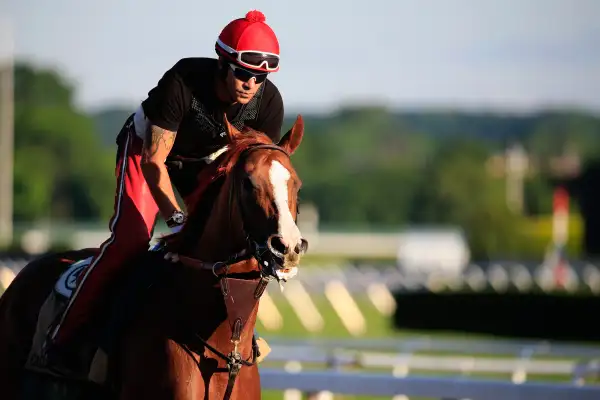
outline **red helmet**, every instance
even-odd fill
[[[218,54],[226,59],[233,61],[239,65],[252,70],[267,72],[275,72],[279,70],[279,42],[274,32],[265,22],[265,17],[263,13],[256,10],[248,12],[244,18],[235,19],[226,26],[220,34],[215,45],[215,49]]]

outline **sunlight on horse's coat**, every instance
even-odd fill
[[[0,288],[7,289],[15,277],[15,273],[10,269],[7,267],[0,267]]]
[[[228,150],[228,146],[225,146],[212,153],[205,157],[204,156],[204,161],[208,164],[212,163],[214,161],[223,153]]]

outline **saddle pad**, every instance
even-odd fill
[[[74,289],[76,288],[77,278],[81,271],[90,264],[93,257],[89,257],[78,261],[74,263],[60,276],[55,285],[54,288],[55,293],[67,299],[69,299],[72,294]]]

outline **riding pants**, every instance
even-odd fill
[[[87,268],[79,274],[77,286],[59,323],[51,333],[51,339],[54,343],[62,344],[69,340],[84,323],[101,298],[107,284],[111,282],[125,265],[127,260],[148,248],[158,213],[158,208],[142,173],[141,158],[143,140],[136,135],[132,116],[126,122],[119,135],[115,175],[117,179],[114,212],[109,224],[111,235],[100,247],[100,251]]]

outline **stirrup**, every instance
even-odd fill
[[[44,354],[47,358],[48,354],[48,351],[56,347],[56,343],[52,337],[52,334],[56,329],[59,325],[60,318],[62,315],[62,313],[59,313],[57,318],[51,323],[46,331],[44,336],[44,340],[41,347],[42,354]]]

